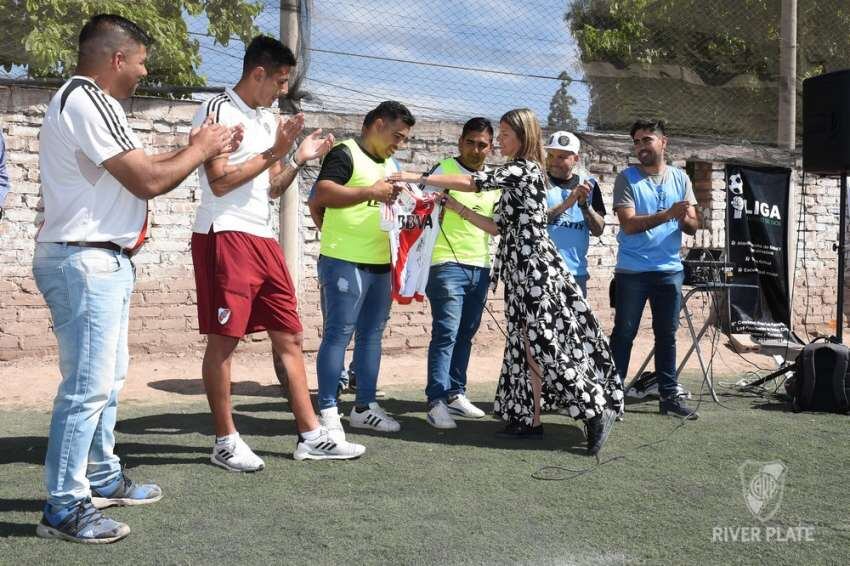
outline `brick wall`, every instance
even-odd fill
[[[0,127],[6,137],[8,163],[12,189],[6,203],[7,216],[0,224],[0,360],[44,355],[56,351],[47,309],[35,286],[30,272],[39,195],[38,130],[52,91],[38,88],[0,86]],[[151,239],[135,259],[138,274],[130,325],[130,343],[132,352],[167,353],[203,348],[204,340],[197,332],[194,283],[189,246],[194,210],[200,198],[196,175],[192,175],[174,191],[150,202]],[[834,319],[836,259],[831,247],[837,236],[838,189],[836,181],[807,179],[807,213],[799,246],[796,315],[809,324],[822,324]],[[769,148],[725,146],[701,140],[673,140],[669,152],[675,164],[684,167],[691,162],[700,201],[708,218],[707,226],[685,244],[719,247],[724,241],[723,211],[725,206],[724,163],[733,159],[785,165],[795,157]],[[591,241],[589,295],[603,323],[609,328],[612,318],[607,302],[607,288],[616,258],[616,220],[610,209],[614,179],[619,171],[631,162],[631,142],[626,135],[584,134],[583,164],[599,179],[609,211],[604,235]],[[131,124],[151,151],[166,151],[184,143],[197,102],[139,98],[128,101],[126,107]],[[305,332],[305,350],[318,349],[321,323],[315,267],[318,250],[318,235],[305,206],[300,220],[303,237],[300,305]],[[417,123],[410,144],[396,155],[408,169],[422,170],[454,151],[461,124],[441,122]],[[394,307],[384,342],[387,349],[424,348],[429,340],[430,312],[427,303]],[[307,115],[308,129],[320,127],[341,139],[359,132],[361,117],[329,114]],[[477,340],[492,344],[503,341],[496,322],[485,313]],[[248,337],[240,350],[268,351],[269,346],[264,335]],[[302,172],[301,195],[304,201],[318,168],[312,163]],[[499,323],[503,323],[503,301],[494,298],[489,305]],[[795,198],[799,201],[800,189],[794,189]]]

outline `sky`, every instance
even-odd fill
[[[586,117],[588,103],[575,43],[563,18],[569,0],[413,0],[390,2],[383,0],[314,0],[311,16],[307,80],[303,86],[311,95],[304,105],[306,109],[361,114],[386,98],[403,101],[418,117],[460,119],[478,115],[496,118],[511,108],[528,106],[545,122],[552,94],[561,86],[556,77],[563,71],[576,79],[569,92],[578,100],[572,113],[581,120]],[[226,47],[216,45],[206,34],[205,18],[188,19],[192,36],[200,42],[203,61],[200,71],[211,85],[233,84],[239,77],[243,45],[235,40]],[[279,36],[279,1],[270,0],[255,22],[262,32]]]
[[[511,108],[531,107],[545,124],[551,98],[560,86],[558,75],[563,72],[578,80],[570,86],[570,94],[578,99],[571,112],[584,124],[590,102],[575,44],[563,17],[571,0],[339,0],[311,0],[307,78],[301,88],[311,95],[304,101],[305,110],[363,114],[383,100],[394,99],[405,103],[417,117],[462,120],[479,115],[495,119]],[[217,45],[209,34],[207,17],[185,16],[191,39],[199,42],[202,61],[199,71],[211,86],[233,85],[240,76],[244,45],[236,38],[226,46]],[[261,32],[279,38],[279,0],[264,0],[264,11],[254,20]],[[26,68],[17,67],[0,76],[26,77]]]

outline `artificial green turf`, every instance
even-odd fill
[[[458,430],[439,432],[425,423],[421,391],[392,391],[382,405],[400,418],[403,432],[391,437],[349,432],[349,438],[368,445],[366,456],[355,462],[294,462],[290,456],[294,447],[293,422],[283,401],[270,397],[235,397],[238,429],[268,465],[265,471],[251,475],[231,474],[210,465],[211,427],[205,403],[193,403],[162,407],[124,405],[121,409],[118,451],[134,480],[156,480],[166,492],[163,501],[148,507],[110,509],[108,514],[131,525],[132,535],[115,545],[93,547],[39,539],[33,534],[43,503],[41,476],[49,414],[32,412],[0,412],[0,562],[11,564],[178,563],[407,564],[847,564],[850,560],[850,457],[847,416],[788,413],[778,401],[734,394],[721,397],[726,409],[707,400],[700,405],[701,420],[677,429],[678,420],[658,415],[656,402],[630,405],[625,422],[617,424],[602,456],[603,465],[579,476],[569,470],[585,470],[596,462],[583,455],[583,435],[571,419],[546,414],[544,440],[514,441],[493,437],[501,424],[491,419],[459,420]],[[746,460],[781,460],[788,466],[783,500],[776,516],[763,526],[745,507],[738,467]],[[712,542],[713,528],[784,526],[814,525],[814,542]],[[470,395],[489,409],[493,386],[477,386]],[[544,481],[531,478],[537,472],[563,481]]]

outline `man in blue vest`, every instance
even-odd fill
[[[659,379],[660,412],[691,420],[699,415],[684,404],[677,391],[676,358],[676,334],[681,304],[681,289],[684,277],[680,253],[683,232],[693,236],[699,225],[691,181],[683,170],[666,164],[664,154],[667,144],[664,122],[659,120],[637,120],[630,131],[639,164],[623,170],[614,181],[614,210],[620,222],[618,257],[615,272],[615,320],[611,340],[611,347],[616,366],[625,385],[633,341],[638,331],[645,304],[649,301],[652,313],[655,342],[655,369]]]
[[[547,171],[549,176],[550,186],[547,192],[549,234],[565,261],[568,269],[575,277],[577,283],[585,297],[587,296],[588,264],[587,257],[591,235],[599,237],[604,229],[604,217],[606,213],[601,192],[596,182],[575,170],[579,162],[580,141],[574,134],[564,131],[558,131],[551,135],[545,147],[547,154]]]

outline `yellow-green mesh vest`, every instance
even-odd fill
[[[442,231],[438,234],[432,257],[432,265],[453,262],[481,267],[490,267],[490,235],[470,222],[464,220],[455,212],[447,209],[441,223]],[[484,216],[492,217],[494,207],[502,193],[498,190],[476,192],[450,191],[451,196],[468,208]],[[448,175],[464,174],[454,157],[439,162],[440,173]]]
[[[320,253],[325,256],[355,263],[372,264],[390,264],[390,248],[388,234],[380,228],[380,204],[374,201],[369,201],[343,208],[326,208],[320,240]],[[340,142],[349,149],[353,164],[352,176],[344,186],[355,188],[363,188],[371,186],[377,181],[396,171],[397,167],[390,157],[382,163],[377,163],[364,153],[355,140],[350,139]]]

